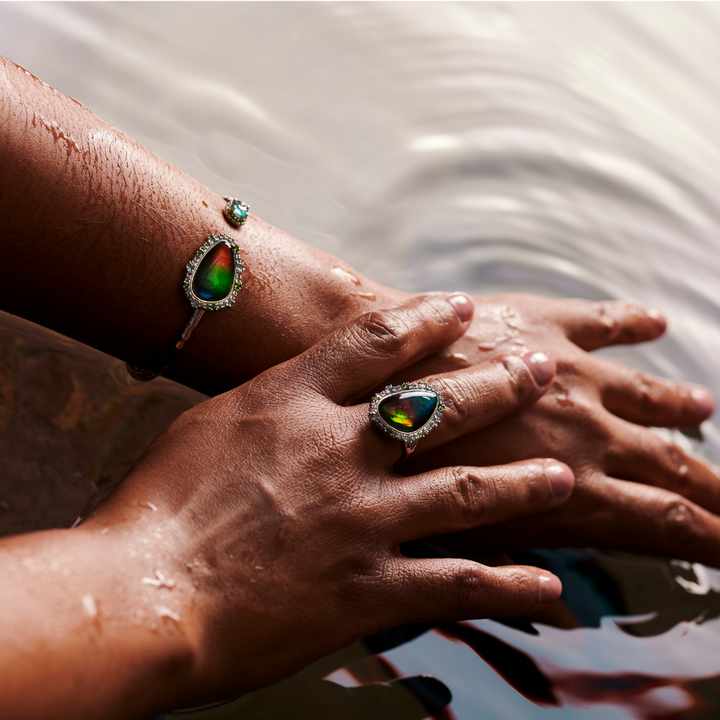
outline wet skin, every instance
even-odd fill
[[[223,199],[13,63],[0,58],[0,217],[0,250],[17,261],[0,265],[0,307],[134,363],[150,365],[177,339],[189,316],[188,302],[180,290],[185,264],[205,237],[219,229],[237,238],[248,267],[236,307],[206,316],[170,370],[171,377],[212,395],[229,389],[302,352],[363,311],[396,305],[408,296],[369,281],[338,260],[251,216],[241,232],[222,222]],[[512,460],[534,454],[560,457],[574,468],[579,488],[564,511],[538,517],[520,527],[497,527],[472,537],[473,548],[559,546],[617,547],[720,565],[720,527],[714,514],[720,508],[718,472],[656,437],[643,426],[697,425],[711,413],[714,401],[706,390],[693,395],[693,386],[657,379],[590,355],[589,351],[613,343],[649,341],[662,334],[666,323],[658,313],[623,304],[515,296],[475,297],[476,315],[471,329],[459,344],[407,374],[407,379],[483,361],[504,347],[546,350],[558,361],[558,378],[553,392],[534,408],[478,436],[470,436],[441,455],[421,457],[427,468],[460,461],[478,464]],[[27,294],[24,274],[12,271],[17,267],[33,267],[35,290]],[[37,212],[36,197],[44,200],[44,213]],[[489,389],[484,402],[493,402]]]
[[[560,508],[516,522],[500,524],[432,541],[450,552],[478,555],[489,551],[537,547],[592,547],[670,556],[720,567],[720,480],[718,470],[658,436],[646,427],[698,426],[715,409],[712,395],[704,388],[654,377],[609,360],[595,357],[588,352],[612,344],[645,342],[661,336],[667,323],[659,313],[623,303],[593,303],[576,300],[552,300],[527,296],[509,295],[476,299],[475,324],[461,340],[434,361],[448,367],[458,363],[451,353],[463,353],[470,359],[511,347],[543,347],[557,359],[557,379],[545,397],[528,410],[409,462],[407,470],[440,466],[448,461],[486,465],[550,452],[572,466],[577,481],[571,500]],[[502,335],[502,317],[512,316],[513,332],[493,350],[477,354],[484,337]],[[411,370],[424,374],[431,368],[426,360]]]
[[[4,621],[0,628],[1,697],[4,718],[145,718],[166,710],[236,695],[286,677],[315,660],[362,637],[409,622],[534,613],[560,597],[560,581],[548,572],[525,566],[493,567],[458,559],[412,559],[400,553],[400,544],[433,533],[453,532],[556,507],[572,493],[573,473],[563,464],[547,457],[493,468],[451,467],[403,478],[392,471],[402,449],[368,422],[369,405],[348,403],[405,366],[457,339],[467,328],[471,303],[439,294],[411,299],[396,310],[364,314],[298,357],[186,412],[148,449],[113,496],[78,529],[29,534],[0,540],[0,600]],[[435,377],[448,402],[447,421],[425,440],[434,448],[531,405],[551,386],[555,364],[550,357],[531,352],[501,355],[471,370]],[[466,397],[473,419],[461,422],[458,398]],[[491,406],[481,402],[484,386],[493,387],[497,399]]]

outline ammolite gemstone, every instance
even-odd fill
[[[203,300],[213,302],[222,300],[229,295],[232,289],[235,269],[232,250],[228,244],[219,241],[206,255],[197,268],[193,277],[192,288],[194,294]]]
[[[380,401],[378,411],[380,415],[391,427],[402,432],[413,432],[423,427],[433,415],[438,403],[438,399],[434,394],[420,390],[410,390],[397,393],[389,396]]]

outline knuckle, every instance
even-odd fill
[[[644,373],[637,372],[630,379],[632,384],[635,386],[638,398],[639,407],[643,416],[650,416],[654,414],[658,406],[657,388]]]
[[[684,453],[674,443],[668,442],[662,445],[660,456],[661,465],[667,481],[673,490],[682,490],[686,488],[690,480],[689,475],[689,468]]]
[[[463,616],[473,611],[478,606],[478,601],[482,596],[485,584],[478,568],[471,567],[466,565],[461,565],[456,568],[452,578],[452,590],[454,603],[456,611],[459,616]]]
[[[409,334],[407,325],[401,321],[399,317],[393,313],[381,311],[373,311],[360,317],[357,323],[358,330],[363,340],[375,351],[390,355],[396,355],[400,353],[406,344]]]
[[[639,306],[632,303],[620,302],[613,303],[616,315],[621,319],[617,323],[617,328],[615,340],[620,341],[636,342],[645,338],[647,334],[647,313]]]
[[[530,465],[526,465],[524,469],[526,473],[526,480],[521,486],[521,496],[523,506],[529,508],[540,508],[545,507],[550,499],[554,497],[550,479],[547,471],[545,467],[538,463],[534,462]]]
[[[499,364],[502,366],[504,375],[502,385],[500,389],[503,404],[509,406],[514,406],[519,404],[529,396],[535,394],[535,384],[532,380],[530,371],[520,356],[511,354],[501,356],[498,360]]]
[[[477,522],[492,503],[491,495],[493,491],[493,483],[485,483],[474,470],[467,468],[456,468],[452,470],[453,476],[451,499],[461,518],[469,524]]]
[[[611,311],[611,306],[605,302],[595,302],[592,306],[592,311],[594,315],[596,328],[598,332],[606,343],[610,343],[614,341],[619,332],[619,325],[614,315]]]
[[[664,509],[664,517],[667,543],[670,548],[684,549],[695,544],[702,533],[703,525],[696,508],[691,502],[680,496],[674,496],[668,500]]]
[[[666,421],[677,420],[678,413],[692,422],[692,414],[690,410],[689,394],[679,384],[656,378],[641,372],[635,372],[628,377],[629,385],[634,388],[637,405],[643,418],[649,423],[660,422],[664,425]]]
[[[457,430],[462,428],[470,418],[471,412],[471,403],[460,382],[454,378],[445,378],[442,380],[432,381],[430,383],[439,389],[443,397],[445,404],[445,409],[442,420],[453,430]]]
[[[622,342],[636,342],[645,338],[647,331],[645,320],[648,316],[640,307],[632,303],[613,301],[600,301],[592,304],[592,311],[595,317],[596,331],[606,344],[612,344]]]

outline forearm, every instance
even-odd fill
[[[235,306],[205,316],[167,375],[210,393],[226,389],[308,348],[335,327],[367,309],[400,301],[401,294],[369,282],[339,260],[316,250],[252,216],[240,230],[232,227],[222,218],[223,199],[71,100],[6,60],[0,62],[0,252],[0,308],[52,328],[116,356],[141,365],[150,365],[177,340],[192,311],[181,288],[186,264],[209,234],[222,232],[236,238],[247,267]]]
[[[156,578],[152,561],[143,558],[130,526],[119,531],[100,528],[53,531],[20,536],[0,541],[0,564],[3,580],[0,590],[2,618],[0,625],[0,700],[4,718],[30,720],[51,717],[125,719],[149,717],[167,708],[181,706],[192,668],[192,626],[182,606],[189,592],[179,584],[168,590],[143,583],[143,577]]]

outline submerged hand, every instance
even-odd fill
[[[368,404],[347,405],[399,369],[452,343],[467,329],[444,295],[414,298],[399,309],[364,315],[296,358],[266,372],[237,389],[210,400],[185,413],[149,449],[114,496],[77,531],[94,538],[104,529],[138,563],[131,571],[144,607],[163,606],[192,644],[194,661],[190,679],[182,684],[184,704],[260,687],[292,673],[315,659],[368,634],[408,622],[531,613],[559,596],[559,582],[550,574],[528,566],[494,568],[458,559],[411,559],[400,554],[399,544],[433,534],[453,532],[544,510],[565,501],[572,487],[572,474],[560,462],[537,459],[496,468],[449,467],[406,478],[392,473],[403,446],[379,432],[368,420]],[[431,449],[534,403],[551,383],[555,364],[545,356],[516,353],[433,379],[447,401],[440,423],[419,446]],[[159,579],[141,586],[141,576]]]
[[[720,513],[720,479],[717,470],[655,434],[647,426],[697,426],[711,414],[715,403],[707,389],[654,377],[610,360],[591,355],[589,351],[612,344],[643,342],[661,336],[666,323],[660,314],[625,303],[597,303],[511,295],[477,299],[474,325],[450,350],[418,364],[412,373],[426,375],[432,362],[442,371],[457,364],[460,352],[470,361],[483,359],[490,352],[540,346],[554,354],[558,369],[555,383],[540,401],[521,413],[409,462],[408,470],[442,466],[449,462],[493,465],[523,456],[550,455],[570,464],[577,478],[572,498],[562,507],[536,516],[463,534],[457,538],[443,538],[443,547],[453,552],[481,553],[485,551],[523,547],[592,547],[649,553],[720,565],[720,520],[714,513]]]

